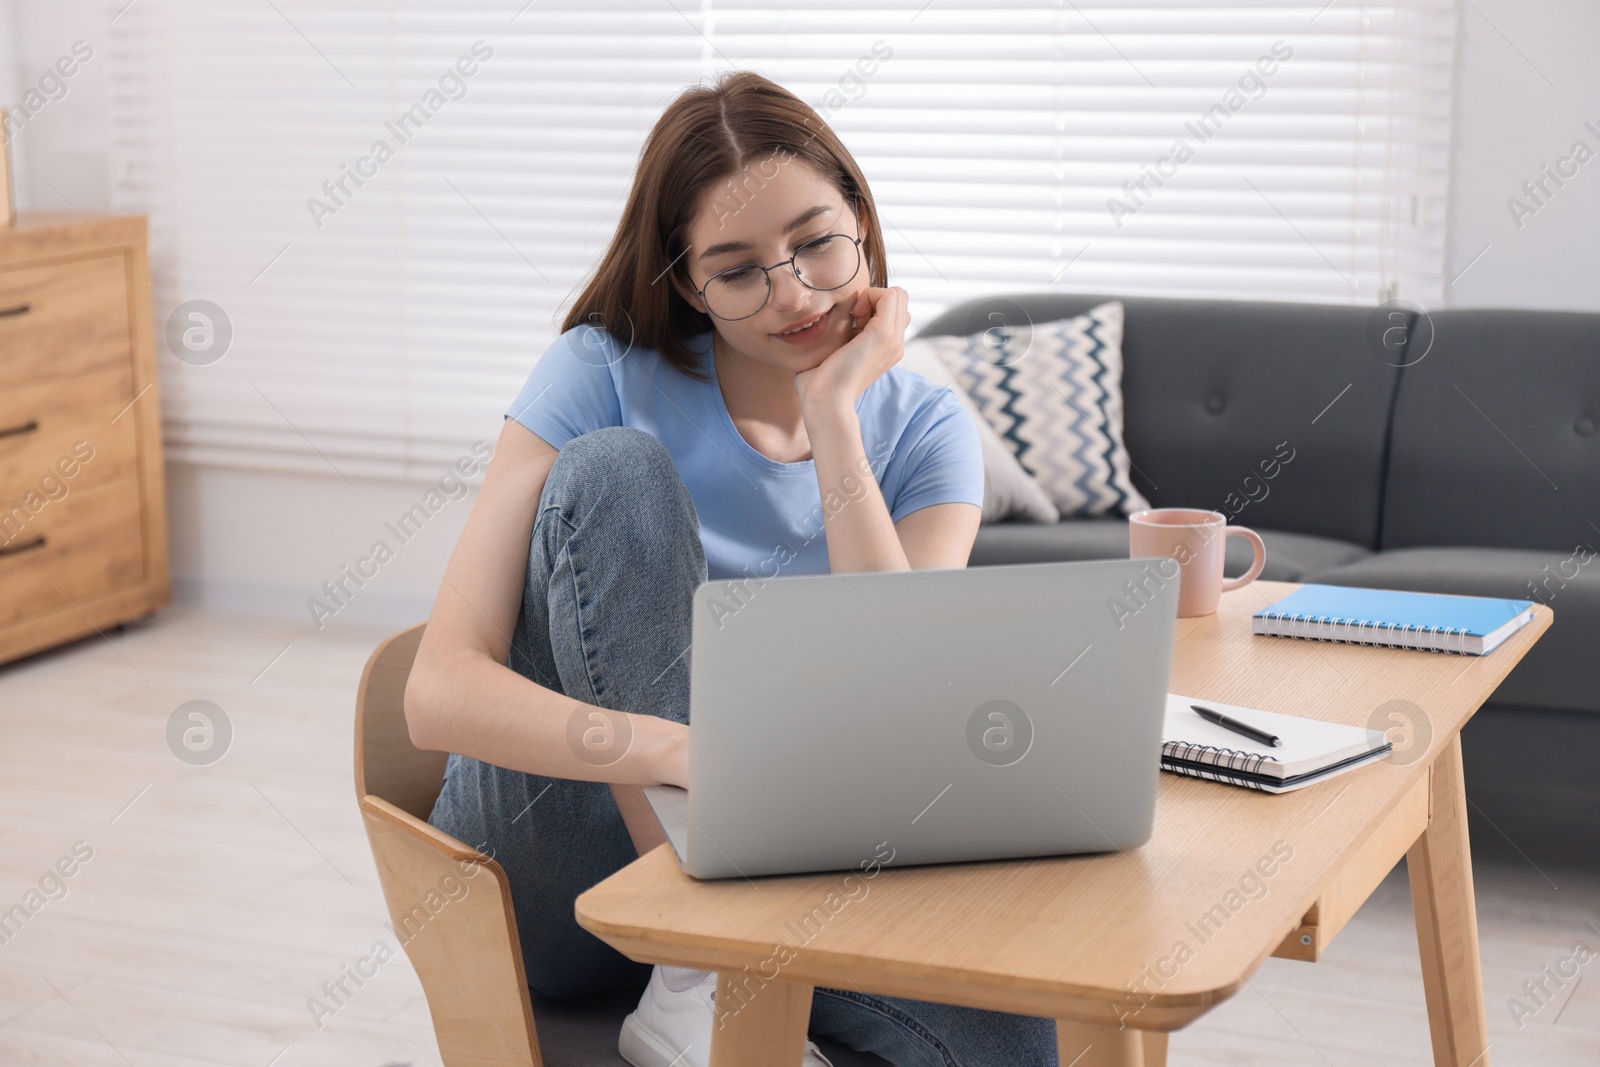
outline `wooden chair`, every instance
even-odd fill
[[[416,749],[410,740],[403,709],[403,692],[426,625],[418,625],[384,640],[367,661],[358,689],[355,717],[354,772],[357,797],[395,933],[423,984],[442,1060],[450,1067],[543,1067],[508,882],[498,862],[429,825],[427,819],[442,786],[447,754]]]

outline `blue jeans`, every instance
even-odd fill
[[[692,594],[707,576],[696,511],[668,453],[656,439],[638,429],[606,428],[575,438],[559,451],[543,489],[532,537],[521,612],[513,632],[507,665],[528,679],[584,703],[688,722]],[[452,753],[430,823],[499,860],[509,880],[529,987],[539,997],[563,998],[644,987],[650,972],[578,926],[573,914],[576,897],[637,857],[608,785],[519,773]],[[810,1032],[878,1055],[902,1067],[1056,1067],[1056,1024],[1051,1020],[818,987],[813,998]]]

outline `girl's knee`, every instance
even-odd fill
[[[541,507],[560,506],[571,520],[613,511],[638,516],[658,527],[676,512],[693,518],[693,505],[670,454],[658,439],[641,430],[629,427],[606,427],[575,437],[560,448],[547,478]]]
[[[632,427],[604,427],[573,438],[558,450],[556,465],[550,473],[553,478],[562,464],[618,473],[640,471],[656,473],[670,472],[676,477],[676,468],[664,445],[649,433]]]

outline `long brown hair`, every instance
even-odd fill
[[[747,165],[773,154],[805,161],[831,182],[863,221],[862,245],[871,286],[887,286],[884,240],[872,196],[860,168],[834,132],[810,106],[769,79],[747,70],[722,73],[713,86],[698,85],[685,91],[666,108],[646,140],[630,194],[607,252],[561,325],[563,332],[582,326],[604,327],[624,349],[637,345],[655,348],[669,363],[690,377],[707,380],[686,340],[712,328],[712,318],[690,306],[667,280],[669,269],[688,282],[690,276],[681,264],[687,231],[704,191],[711,185],[746,172]]]

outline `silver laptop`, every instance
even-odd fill
[[[689,790],[654,785],[645,791],[686,873],[701,879],[1098,852],[1137,847],[1151,835],[1179,585],[1149,559],[711,581],[696,590],[692,631]]]

